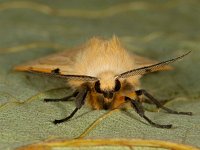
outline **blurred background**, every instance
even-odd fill
[[[200,4],[198,0],[103,0],[72,0],[67,1],[61,0],[0,0],[0,101],[1,105],[0,109],[1,131],[1,137],[0,146],[8,146],[9,144],[17,146],[22,145],[23,142],[28,143],[35,141],[39,141],[53,135],[56,137],[67,137],[64,133],[71,125],[59,128],[53,127],[50,122],[46,123],[49,129],[42,134],[31,128],[39,128],[37,122],[30,127],[31,118],[29,118],[29,124],[23,125],[27,123],[26,118],[33,114],[32,119],[36,119],[41,124],[45,119],[49,121],[59,116],[62,110],[58,106],[55,108],[54,104],[45,105],[41,102],[37,104],[40,100],[46,96],[65,95],[66,91],[44,94],[41,92],[57,87],[63,87],[63,81],[56,81],[40,77],[27,75],[12,71],[13,66],[23,63],[32,59],[38,58],[54,52],[65,50],[83,43],[92,37],[96,36],[108,39],[114,35],[118,36],[124,46],[129,50],[141,55],[158,60],[163,60],[175,57],[191,50],[193,52],[181,61],[173,65],[176,69],[174,71],[166,72],[145,76],[142,80],[142,87],[148,90],[162,100],[170,99],[183,98],[187,105],[180,107],[189,111],[195,110],[196,114],[200,114],[198,110],[198,100],[200,96],[199,76],[200,56]],[[200,129],[195,124],[200,122],[200,118],[198,115],[197,118],[192,120],[196,123],[186,124],[183,128],[171,134],[178,134],[178,137],[171,137],[163,131],[158,135],[146,136],[149,138],[168,139],[192,145],[199,146],[200,135],[199,130],[189,131],[189,127]],[[130,133],[122,134],[118,130],[112,131],[113,127],[109,128],[105,128],[91,134],[91,137],[102,137],[99,132],[103,130],[110,133],[107,137],[114,135],[118,137],[141,138],[140,134]],[[13,107],[18,102],[28,101],[33,97],[39,101],[33,101],[33,108],[27,109],[27,105],[22,112],[22,108]],[[87,127],[88,122],[77,131],[71,128],[72,132],[66,135],[70,138],[77,135]],[[133,122],[138,122],[138,127],[147,125],[133,119]],[[63,111],[61,118],[72,110]],[[42,117],[35,118],[35,113],[39,113]],[[31,130],[35,133],[27,133],[27,130]],[[183,140],[187,131],[189,135]],[[10,124],[11,119],[15,125]],[[156,128],[151,133],[155,134]],[[68,106],[74,106],[71,102]],[[45,112],[51,113],[45,116]],[[34,113],[28,112],[32,109]],[[162,123],[165,123],[171,116],[167,119]],[[194,101],[193,105],[189,100]],[[95,112],[99,115],[104,112],[99,113]],[[23,126],[26,126],[22,132]],[[127,117],[127,121],[131,118]],[[193,138],[189,137],[193,134]],[[173,122],[176,123],[176,118]],[[92,115],[90,121],[92,122]],[[49,109],[45,111],[42,110]]]

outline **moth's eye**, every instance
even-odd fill
[[[114,91],[116,92],[120,90],[121,86],[121,84],[119,80],[117,78],[115,81],[115,87]]]
[[[100,88],[100,81],[96,81],[95,84],[95,91],[98,93],[102,93],[101,89]]]

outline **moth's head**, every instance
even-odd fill
[[[104,88],[104,86],[101,86],[104,85],[102,81],[101,83],[101,80],[96,81],[94,87],[96,92],[100,94],[103,94],[104,98],[111,99],[113,98],[114,93],[119,91],[121,87],[121,84],[119,80],[117,79],[115,80],[114,81],[114,82],[115,83],[110,86],[108,86],[110,85],[106,86],[111,88]],[[101,84],[102,82],[102,85]]]
[[[115,75],[111,72],[105,72],[99,75],[99,80],[95,82],[94,87],[95,91],[100,94],[103,94],[103,97],[108,100],[108,99],[111,100],[113,98],[114,94],[114,93],[119,91],[121,87],[121,84],[119,80],[115,78]]]

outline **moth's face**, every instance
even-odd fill
[[[119,91],[121,87],[121,84],[119,80],[118,79],[114,80],[113,85],[109,84],[109,83],[108,81],[107,85],[108,84],[105,89],[105,86],[101,86],[104,85],[105,85],[107,84],[100,80],[99,80],[95,82],[95,86],[94,87],[96,92],[103,95],[104,99],[108,101],[112,100],[114,95],[114,93]]]

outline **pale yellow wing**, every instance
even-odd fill
[[[63,74],[64,75],[68,74],[72,74],[71,71],[71,65],[74,63],[76,56],[81,49],[82,48],[75,48],[77,49],[73,49],[60,52],[53,54],[50,55],[45,57],[34,60],[21,65],[15,67],[14,70],[21,71],[34,71],[48,73],[52,73],[52,71],[55,71],[59,69],[59,74]]]

